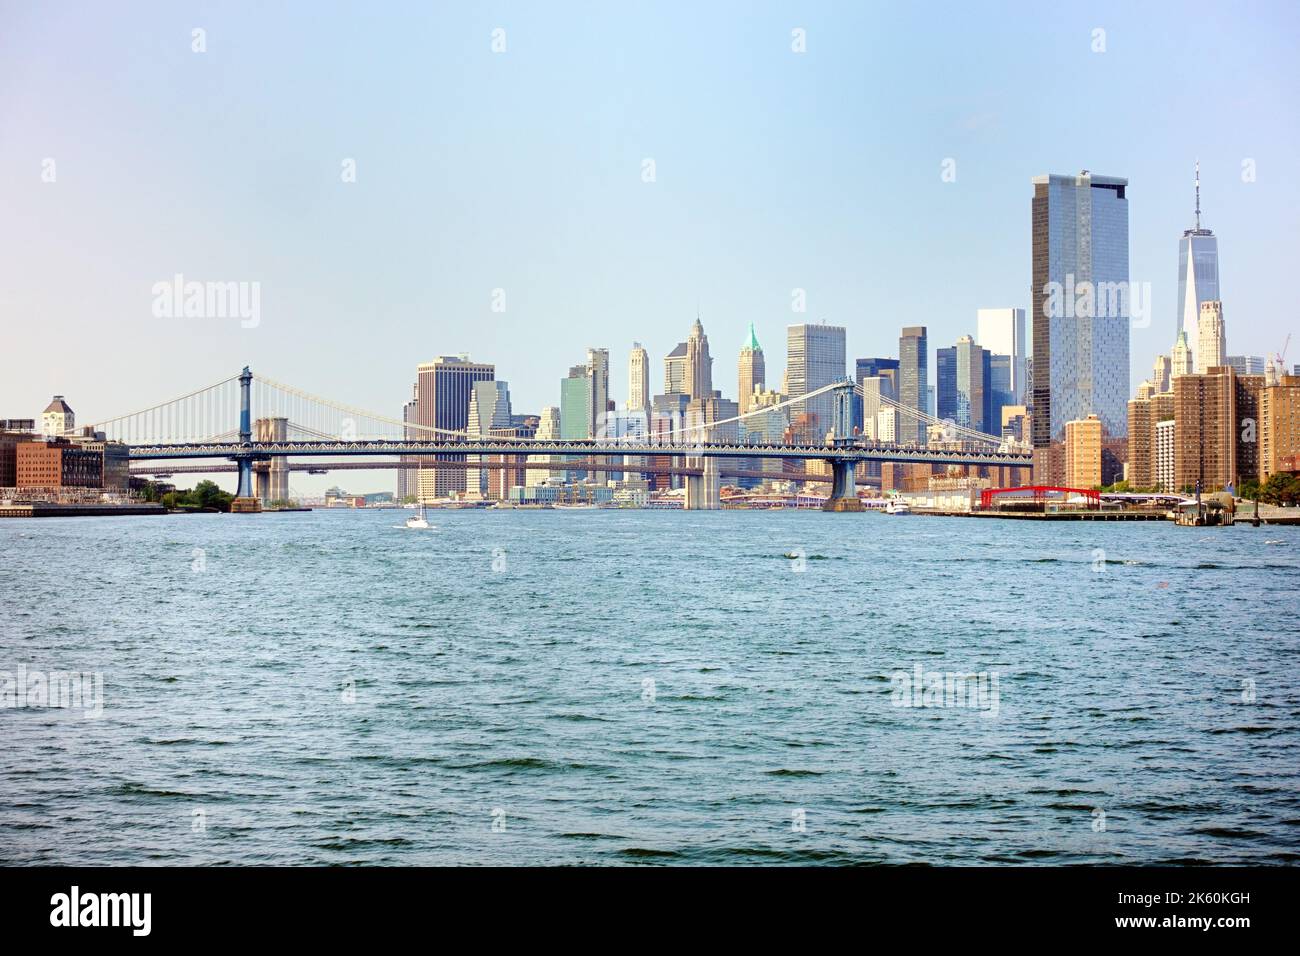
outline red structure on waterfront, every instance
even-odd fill
[[[1044,504],[1049,500],[1048,495],[1055,493],[1083,496],[1088,499],[1089,507],[1100,508],[1100,492],[1096,490],[1051,486],[1034,485],[1008,488],[994,488],[984,489],[981,493],[981,509],[988,509],[992,506],[994,497],[1001,495],[1018,495],[1015,500],[1019,502],[1028,502]]]

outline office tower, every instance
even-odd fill
[[[1097,415],[1091,414],[1084,419],[1067,422],[1065,426],[1065,483],[1067,487],[1079,489],[1091,489],[1100,487],[1102,483],[1102,423]]]
[[[1171,380],[1176,379],[1180,376],[1194,374],[1193,357],[1186,331],[1180,330],[1178,338],[1175,343],[1172,351],[1171,366]]]
[[[688,444],[688,438],[685,432],[686,411],[690,401],[689,396],[682,391],[653,396],[650,424],[650,435],[657,444]],[[661,476],[654,482],[657,488],[681,488],[682,476]],[[676,463],[673,456],[651,456],[650,464],[659,467],[668,467]]]
[[[464,432],[467,426],[472,389],[475,382],[495,379],[495,367],[491,364],[472,362],[467,355],[454,356],[440,356],[431,362],[419,364],[417,371],[415,424],[426,427],[418,430],[420,437],[428,439],[455,439],[448,432]],[[420,459],[420,470],[428,473],[417,479],[424,482],[424,489],[420,491],[422,497],[444,497],[455,491],[464,491],[466,478],[464,469],[437,466],[441,462],[466,460],[464,455],[439,455],[432,458],[425,456]],[[424,490],[431,490],[432,495],[426,495]],[[443,431],[428,431],[435,428]]]
[[[1264,357],[1258,356],[1237,355],[1227,357],[1224,364],[1231,366],[1239,375],[1263,375],[1266,371],[1266,363]]]
[[[1032,208],[1033,376],[1033,430],[1036,449],[1062,439],[1065,422],[1096,414],[1111,436],[1122,437],[1126,428],[1126,405],[1129,394],[1128,208],[1126,179],[1093,175],[1086,170],[1075,176],[1053,175],[1034,177]]]
[[[790,399],[798,399],[812,391],[846,378],[846,340],[844,327],[817,324],[789,325],[787,333],[787,394]],[[812,399],[791,405],[792,420],[799,420],[799,432],[819,444],[833,424],[835,399],[831,391]]]
[[[988,421],[990,434],[999,434],[996,430],[1000,423],[1002,407],[1017,404],[1012,386],[1014,358],[1009,355],[989,353],[990,375],[988,388],[989,394],[989,412]]]
[[[891,358],[873,357],[856,359],[854,381],[860,386],[867,377],[879,377],[885,380],[881,383],[880,394],[891,401],[897,401],[899,393],[899,376],[900,360]]]
[[[882,396],[887,396],[886,390],[889,386],[889,382],[883,375],[861,377],[858,383],[862,389],[862,416],[863,424],[862,433],[868,440],[877,440],[878,432],[878,415],[881,408],[886,406],[882,404]]]
[[[687,361],[687,342],[680,342],[675,347],[664,359],[664,394],[689,394],[689,377]]]
[[[739,439],[739,422],[725,422],[738,415],[738,403],[724,398],[716,393],[710,397],[690,400],[686,407],[685,418],[685,427],[691,441],[705,441],[711,443],[736,443]],[[727,423],[714,427],[704,427],[719,421]]]
[[[698,315],[686,342],[687,391],[692,399],[707,398],[713,396],[712,375],[712,359],[709,352],[708,341]]]
[[[1276,384],[1267,385],[1260,391],[1259,408],[1259,480],[1263,482],[1278,471],[1297,471],[1297,458],[1300,454],[1300,375],[1281,376]]]
[[[877,414],[876,439],[883,443],[893,443],[899,440],[898,430],[900,417],[896,409],[886,406],[880,408]]]
[[[466,430],[468,439],[509,436],[514,434],[508,386],[503,380],[475,382],[472,388]],[[487,456],[471,455],[466,458],[470,467],[466,471],[466,492],[470,498],[481,498],[489,496],[489,471],[473,468],[474,464],[483,462]]]
[[[936,351],[937,399],[936,417],[943,420],[951,420],[959,426],[986,433],[993,433],[991,381],[991,356],[989,351],[976,344],[970,335],[959,337],[956,345]]]
[[[1008,370],[1009,386],[1005,389],[1009,394],[1008,404],[1022,404],[1026,397],[1026,325],[1025,310],[1016,308],[977,309],[977,343],[991,353],[1008,356]]]
[[[609,408],[609,354],[607,349],[588,348],[587,353],[587,363],[586,367],[589,393],[589,408],[588,437],[595,437],[603,433],[605,416]]]
[[[1215,491],[1230,486],[1239,487],[1241,480],[1258,477],[1260,456],[1256,430],[1243,427],[1246,418],[1258,422],[1260,400],[1265,378],[1258,376],[1239,376],[1231,367],[1221,366],[1209,373],[1178,376],[1174,378],[1175,455],[1175,481],[1177,490],[1195,489],[1199,480],[1203,491]]]
[[[650,391],[648,361],[648,353],[639,342],[634,342],[629,359],[629,393],[627,407],[629,411],[648,411],[650,406]]]
[[[585,439],[590,437],[591,407],[591,392],[586,365],[577,365],[570,368],[568,376],[561,381],[561,401],[560,405],[561,427],[560,438],[565,439]]]
[[[528,464],[555,465],[555,470],[527,469],[525,487],[535,487],[545,484],[549,477],[562,477],[564,456],[548,454],[529,455],[527,459]],[[562,439],[560,408],[553,406],[545,406],[541,411],[535,434],[535,439],[550,441]]]
[[[1198,323],[1197,349],[1195,355],[1195,369],[1198,374],[1205,374],[1210,368],[1225,365],[1225,333],[1221,301],[1214,300],[1202,303]]]
[[[753,324],[751,321],[747,338],[740,351],[738,373],[738,400],[739,414],[746,414],[752,408],[754,392],[764,390],[765,380],[765,361],[763,351],[756,337]]]
[[[899,405],[924,412],[929,388],[928,375],[928,343],[926,327],[903,327],[899,342]],[[900,416],[897,429],[898,441],[924,444],[926,439],[924,422],[913,416],[904,414]]]
[[[1218,251],[1217,240],[1212,231],[1201,227],[1199,196],[1199,161],[1196,165],[1195,191],[1196,199],[1194,228],[1184,231],[1179,246],[1178,306],[1176,332],[1186,332],[1189,343],[1198,341],[1198,326],[1201,307],[1207,301],[1220,300]]]
[[[403,467],[399,468],[396,498],[400,502],[417,496],[417,474],[420,463],[420,456],[402,456],[401,460]],[[402,408],[403,437],[409,440],[417,440],[422,437],[418,429],[410,427],[417,419],[417,399],[418,385],[412,387],[412,397]]]
[[[1169,391],[1171,387],[1172,362],[1169,356],[1161,354],[1157,356],[1154,362],[1152,382],[1157,393],[1161,393]]]

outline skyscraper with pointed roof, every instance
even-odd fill
[[[1188,343],[1199,342],[1198,327],[1202,305],[1206,302],[1220,300],[1218,247],[1217,239],[1211,230],[1202,228],[1199,195],[1199,163],[1197,161],[1195,183],[1195,214],[1194,227],[1183,232],[1179,247],[1178,310],[1175,337],[1177,342],[1179,332],[1186,332]]]
[[[712,359],[709,352],[708,340],[703,330],[701,319],[697,316],[686,343],[687,392],[692,399],[712,398]]]
[[[747,337],[740,351],[738,371],[738,405],[740,414],[745,414],[752,408],[755,391],[762,391],[765,385],[765,360],[763,351],[757,339],[753,323],[751,321]]]

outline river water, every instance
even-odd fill
[[[1300,857],[1300,528],[1183,529],[1160,523],[1073,523],[803,513],[606,511],[430,512],[433,531],[402,528],[405,511],[0,520],[0,667],[14,682],[0,720],[0,862],[72,864],[388,864],[1295,863]],[[29,676],[58,670],[100,676],[103,705],[48,707]],[[27,698],[16,694],[19,667],[28,674]]]

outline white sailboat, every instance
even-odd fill
[[[426,515],[424,504],[420,502],[417,514],[406,519],[405,526],[412,529],[426,529],[430,528]]]

